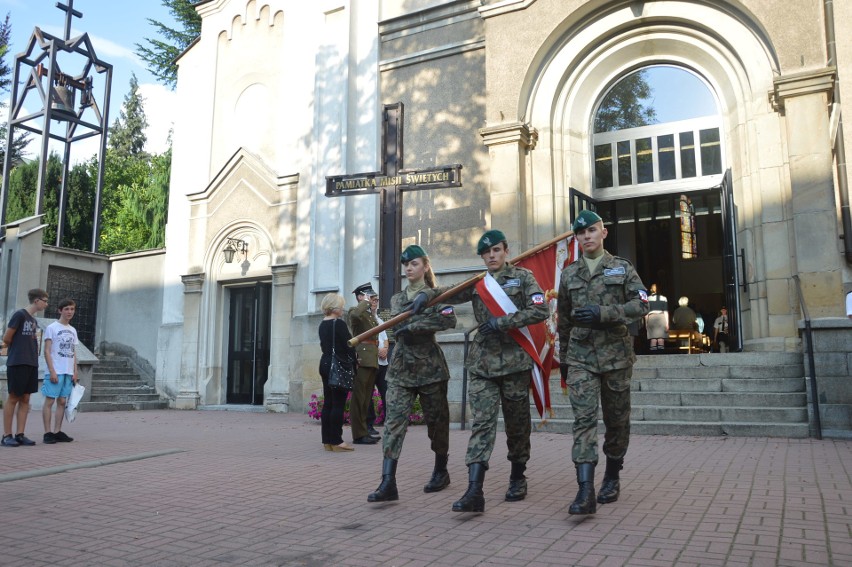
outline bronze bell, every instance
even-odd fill
[[[73,87],[65,85],[67,86],[57,86],[54,90],[54,96],[51,104],[51,108],[54,113],[67,114],[75,115],[74,109],[75,91]]]

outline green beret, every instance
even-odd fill
[[[500,230],[488,230],[479,240],[477,246],[477,254],[481,256],[483,254],[492,247],[502,242],[506,242],[506,237]]]
[[[572,231],[576,233],[580,230],[586,229],[596,223],[602,221],[602,218],[595,212],[587,209],[580,212],[574,221],[572,227]]]
[[[400,262],[404,264],[414,259],[423,257],[427,256],[426,251],[421,247],[417,245],[409,245],[402,253],[400,257]]]

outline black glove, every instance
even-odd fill
[[[573,318],[577,323],[592,324],[601,323],[601,313],[599,305],[590,305],[586,307],[575,309],[573,313]]]
[[[404,343],[406,338],[410,338],[413,335],[411,330],[407,327],[409,326],[403,324],[398,326],[394,330],[394,338],[397,340],[402,340]]]
[[[486,335],[494,333],[500,331],[498,324],[498,318],[494,317],[490,317],[487,321],[482,323],[478,328],[479,333]]]
[[[428,296],[423,292],[419,292],[412,301],[411,307],[408,309],[414,314],[418,314],[422,312],[425,308],[428,301]]]
[[[562,382],[567,383],[568,369],[568,365],[563,363],[564,364],[560,364],[560,373]]]

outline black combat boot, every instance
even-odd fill
[[[527,482],[524,473],[526,469],[526,464],[513,462],[511,471],[509,487],[505,495],[505,500],[510,502],[523,500],[527,494]]]
[[[594,479],[595,463],[581,463],[576,465],[577,475],[579,490],[574,502],[569,506],[569,514],[574,515],[586,515],[596,513],[596,505],[594,485]]]
[[[485,503],[483,491],[483,486],[486,467],[485,463],[474,463],[469,466],[469,485],[465,494],[457,501],[452,504],[452,511],[459,512],[484,512]]]
[[[383,461],[382,474],[382,480],[378,488],[372,493],[368,495],[368,502],[376,502],[395,501],[399,499],[395,476],[397,468],[397,460],[385,457]]]
[[[448,455],[443,455],[435,454],[435,463],[433,472],[429,482],[425,485],[423,489],[425,493],[439,492],[450,485],[450,479],[447,468],[448,459]]]
[[[614,502],[618,499],[620,490],[619,473],[623,466],[623,459],[611,459],[607,456],[606,464],[605,475],[599,492],[597,496],[597,502],[603,504]]]

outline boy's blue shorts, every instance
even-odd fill
[[[49,372],[45,376],[41,390],[43,395],[48,398],[67,398],[71,393],[73,386],[73,376],[69,374],[57,374],[58,382],[54,384],[51,382]]]

